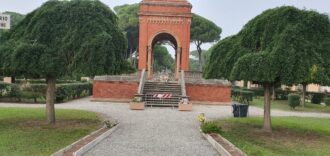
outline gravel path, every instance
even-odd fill
[[[198,129],[199,124],[196,118],[198,114],[205,113],[207,119],[215,119],[231,117],[232,115],[230,106],[217,106],[195,105],[193,112],[180,112],[176,109],[168,108],[148,108],[143,111],[132,111],[128,109],[128,104],[104,102],[90,102],[88,98],[82,99],[63,104],[57,104],[55,108],[72,109],[80,109],[98,112],[105,114],[110,120],[119,122],[120,124],[116,132],[99,144],[93,149],[86,154],[87,156],[94,155],[103,156],[101,155],[122,156],[180,156],[209,156],[218,155],[212,147],[207,141],[203,139]],[[330,114],[322,113],[311,113],[291,112],[276,110],[272,110],[272,116],[292,116],[317,117],[330,118]],[[44,105],[36,104],[22,104],[0,103],[0,107],[44,107]],[[263,116],[263,109],[255,107],[250,107],[249,114],[251,116]]]

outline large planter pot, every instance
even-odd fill
[[[179,111],[192,111],[192,103],[186,104],[179,103]]]
[[[234,117],[238,118],[239,117],[247,117],[248,111],[248,109],[249,105],[245,104],[241,104],[235,103],[232,105],[233,111],[233,113]]]
[[[145,103],[143,102],[130,102],[130,104],[129,105],[131,110],[144,110],[145,106]]]

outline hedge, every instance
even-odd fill
[[[20,84],[28,82],[28,83],[33,84],[45,84],[46,82],[46,80],[44,79],[17,79],[16,78],[15,83]],[[57,85],[58,84],[71,83],[79,83],[79,81],[71,80],[56,80]]]
[[[240,89],[232,89],[231,94],[232,97],[234,101],[241,102],[239,103],[249,104],[249,102],[253,100],[254,94],[254,92],[248,90]]]
[[[326,95],[325,93],[313,92],[306,92],[306,98],[313,100],[311,101],[317,104],[321,104],[319,103],[325,100],[323,99],[327,96]],[[276,89],[275,91],[276,95],[276,100],[288,100],[288,95],[291,94],[296,94],[300,93],[296,91],[284,90],[280,89]],[[237,87],[233,87],[232,90],[232,94],[236,94],[234,92],[235,90],[252,91],[254,94],[254,96],[264,96],[264,92],[263,88],[254,88],[250,89]]]
[[[327,106],[330,106],[330,98],[325,98],[324,101]]]
[[[45,99],[47,86],[46,84],[10,84],[0,83],[0,98],[16,98],[19,102],[23,99],[34,99],[34,102],[37,102],[37,99]],[[66,84],[57,84],[56,87],[56,101],[57,103],[62,102],[66,100],[70,100],[88,96],[93,94],[92,93],[92,84],[90,83],[70,83]]]

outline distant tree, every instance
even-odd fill
[[[199,59],[198,61],[199,55],[199,54],[197,50],[195,50],[190,52],[190,65],[189,70],[192,71],[200,71],[199,64]],[[207,64],[208,60],[209,62],[209,58],[211,53],[209,50],[202,50],[202,67],[204,69],[205,64]]]
[[[5,36],[4,43],[0,45],[0,69],[7,73],[12,73],[30,78],[35,78],[44,77],[47,81],[46,106],[47,121],[50,123],[55,123],[54,99],[55,97],[55,79],[65,76],[81,75],[90,76],[105,74],[119,74],[130,70],[131,68],[125,60],[122,53],[127,48],[125,36],[121,31],[118,25],[116,15],[105,5],[99,1],[83,1],[75,0],[73,1],[49,1],[45,3],[39,8],[28,14],[24,20],[22,21]]]
[[[199,64],[199,69],[201,72],[203,68],[202,57],[202,51],[203,53],[201,46],[204,43],[214,42],[219,40],[220,39],[220,35],[222,31],[222,29],[216,25],[216,24],[209,20],[203,17],[196,14],[193,14],[191,28],[191,35],[190,33],[191,38],[191,42],[193,42],[196,46],[198,54]]]
[[[173,71],[174,69],[174,60],[168,51],[167,48],[161,45],[155,45],[154,50],[154,70],[157,71],[161,71],[166,69],[169,70]]]
[[[328,16],[312,11],[300,10],[293,7],[281,7],[273,9],[267,10],[247,23],[237,35],[224,39],[212,48],[212,52],[209,63],[206,69],[205,76],[208,78],[226,78],[232,80],[243,80],[256,82],[263,85],[265,98],[264,105],[264,120],[263,129],[267,131],[271,131],[270,103],[270,89],[272,85],[278,83],[287,85],[313,82],[323,84],[329,84],[330,80],[330,22]],[[312,79],[307,78],[312,74]]]
[[[128,49],[126,53],[125,54],[125,58],[129,58],[131,62],[132,61],[132,57],[134,52],[136,52],[138,48],[139,30],[139,17],[138,19],[139,4],[129,4],[131,5],[126,4],[125,5],[117,6],[114,9],[118,17],[119,21],[119,25],[121,29],[125,32],[127,40],[128,40]]]

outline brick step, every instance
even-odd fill
[[[181,91],[177,90],[144,90],[143,93],[146,94],[161,93],[168,93],[177,94],[175,93],[180,94],[181,94]]]
[[[157,107],[178,107],[178,104],[146,104],[146,106]]]
[[[155,85],[152,85],[148,86],[144,86],[144,88],[157,88],[155,87],[160,88],[181,88],[181,86],[163,86]]]

